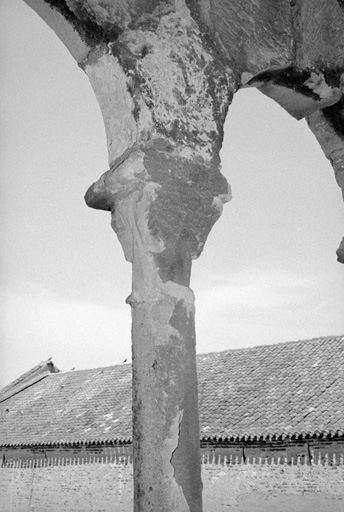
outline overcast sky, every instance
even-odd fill
[[[87,209],[83,199],[85,191],[108,167],[105,134],[100,111],[86,76],[51,30],[20,0],[0,0],[1,116],[1,296],[1,363],[0,388],[49,356],[62,371],[119,364],[130,357],[130,308],[124,302],[131,290],[131,269],[110,226],[110,213]],[[233,200],[225,206],[223,215],[211,232],[202,256],[193,265],[192,287],[196,295],[197,349],[200,353],[344,333],[344,266],[337,263],[335,252],[344,233],[342,198],[330,165],[304,121],[296,121],[271,100],[252,89],[237,93],[228,115],[222,154],[223,171],[232,188]]]

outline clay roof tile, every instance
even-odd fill
[[[334,336],[279,344],[197,355],[199,392],[200,432],[201,438],[238,438],[298,435],[317,435],[344,431],[344,336]],[[45,366],[50,360],[31,370],[0,392],[0,445],[22,445],[104,441],[128,442],[131,438],[131,368],[129,364],[79,371],[52,373]],[[18,387],[26,381],[29,386]]]

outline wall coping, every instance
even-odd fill
[[[202,454],[202,466],[208,466],[225,467],[237,465],[246,466],[340,466],[344,466],[344,453],[340,454],[321,454],[313,460],[306,457],[296,456],[298,457],[247,457],[246,460],[242,457],[236,456],[223,456],[212,453]],[[43,458],[9,461],[1,464],[0,468],[9,469],[23,469],[58,466],[81,465],[87,464],[116,465],[120,466],[127,465],[132,465],[132,454],[114,454],[112,455],[91,455],[79,458],[77,457],[47,457]]]

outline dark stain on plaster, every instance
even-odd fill
[[[336,67],[326,68],[319,66],[319,70],[323,73],[326,83],[330,86],[334,88],[339,88],[341,85],[341,75],[342,75],[344,71],[344,67]]]
[[[152,48],[148,45],[144,45],[141,50],[141,57],[142,59],[146,57],[149,53],[151,53]]]
[[[143,78],[137,70],[137,63],[138,57],[131,52],[127,46],[120,41],[118,41],[111,45],[111,53],[119,62],[124,72],[128,78],[127,89],[133,100],[134,106],[132,113],[136,122],[138,122],[141,109],[140,104],[140,99],[142,95],[142,88],[145,82]],[[150,51],[150,47],[148,45],[144,45],[141,51],[140,59],[145,57]]]
[[[189,284],[191,265],[191,258],[198,257],[213,225],[219,217],[219,212],[213,205],[213,198],[219,195],[228,193],[228,185],[226,180],[219,170],[217,166],[200,163],[171,155],[168,151],[151,146],[143,148],[145,155],[145,167],[152,181],[161,185],[156,191],[156,197],[150,208],[148,222],[148,226],[153,236],[162,239],[166,248],[160,253],[155,254],[156,261],[161,279],[165,282],[170,280],[185,286]]]
[[[333,105],[322,109],[322,112],[325,118],[338,135],[342,138],[344,138],[344,96],[340,101]]]
[[[175,336],[170,336],[171,343],[176,344],[189,345],[185,350],[185,357],[178,361],[177,377],[179,380],[179,392],[184,394],[179,396],[179,411],[183,410],[183,414],[179,427],[178,444],[171,457],[171,463],[174,469],[174,476],[177,483],[182,489],[190,510],[190,512],[196,512],[201,509],[200,496],[200,489],[202,486],[201,475],[199,469],[199,440],[196,434],[199,430],[198,415],[197,382],[195,347],[195,336],[194,315],[188,312],[183,301],[181,300],[176,303],[170,321],[170,325],[179,332],[179,337]],[[199,472],[195,479],[195,470]]]
[[[323,74],[326,84],[331,87],[336,88],[340,88],[340,79],[343,69],[341,68],[326,68],[320,65],[312,69],[299,69],[294,66],[289,66],[281,69],[270,69],[257,74],[248,83],[248,85],[253,85],[258,82],[268,82],[291,89],[307,97],[309,97],[316,101],[321,101],[322,98],[309,87],[306,84],[307,80],[311,78],[311,73]]]
[[[185,118],[174,119],[169,125],[167,125],[159,120],[154,111],[154,102],[145,101],[149,109],[151,107],[153,121],[156,128],[159,133],[167,138],[170,138],[174,141],[179,145],[191,145],[189,146],[198,145],[205,145],[205,143],[199,140],[199,131],[195,130],[191,131],[188,129],[188,125]]]
[[[88,46],[93,47],[103,43],[107,43],[116,40],[122,31],[122,30],[117,24],[106,24],[101,27],[95,21],[91,19],[89,13],[79,5],[76,12],[73,12],[68,6],[65,0],[43,0],[54,9],[56,9],[68,22],[72,24],[82,39]]]
[[[202,15],[202,9],[199,4],[199,0],[185,0],[186,5],[189,9],[192,16],[199,28],[205,48],[215,57],[215,60],[220,61],[225,65],[229,65],[230,61],[224,53],[218,41],[217,34],[211,34],[209,25],[203,20]],[[240,81],[239,76],[238,79]]]
[[[253,52],[260,58],[266,49],[270,62],[277,65],[285,51],[290,45],[290,38],[289,19],[291,10],[287,1],[266,0],[258,2],[232,2],[228,0],[222,0],[219,6],[217,0],[208,0],[206,9],[202,4],[201,0],[186,0],[187,5],[201,32],[204,43],[211,49],[216,61],[221,61],[233,70],[233,82],[236,86],[235,90],[239,89],[241,82],[241,74],[245,71],[249,71],[252,66],[251,60]],[[271,47],[276,51],[275,56],[271,51]]]
[[[186,96],[189,96],[196,91],[195,90],[190,84],[187,70],[188,63],[184,61],[181,57],[174,52],[170,52],[170,57],[172,61],[177,63],[182,73],[185,85],[185,92]]]
[[[139,378],[137,354],[133,354],[133,440],[135,476],[134,495],[135,503],[159,503],[159,487],[165,476],[162,465],[162,458],[166,457],[174,471],[170,478],[174,478],[184,495],[192,512],[201,510],[201,492],[202,485],[200,469],[200,457],[197,384],[194,314],[182,299],[176,299],[169,320],[173,332],[164,343],[157,343],[152,347],[148,347],[148,357],[140,358],[140,382]],[[167,305],[165,297],[150,311],[151,315]],[[138,485],[142,478],[144,482],[143,486]]]
[[[136,61],[137,59],[131,52],[128,48],[128,46],[120,41],[118,41],[111,45],[111,52],[113,56],[117,59],[122,67],[124,72],[128,75],[132,75],[136,68]]]
[[[224,137],[224,125],[228,110],[233,98],[233,92],[228,90],[228,101],[224,104],[220,94],[221,89],[228,88],[228,84],[221,72],[217,74],[212,72],[215,70],[205,70],[208,78],[208,91],[213,100],[213,114],[218,133],[208,134],[211,136],[214,143],[214,155],[213,162],[219,165],[221,161],[219,156]]]
[[[177,101],[180,106],[184,106],[187,104],[187,100],[183,97],[182,93],[175,87],[172,90],[172,92]]]
[[[258,82],[271,82],[276,85],[285,87],[293,90],[316,101],[320,101],[321,100],[320,96],[307,86],[305,83],[311,76],[311,70],[300,70],[291,65],[286,68],[280,69],[269,69],[258,74],[248,82],[248,85],[253,85]]]
[[[134,503],[139,503],[145,494],[145,485],[143,475],[142,463],[141,459],[142,455],[140,449],[142,441],[145,437],[143,432],[141,419],[142,415],[142,401],[136,396],[136,391],[139,386],[136,382],[138,379],[137,375],[133,372],[133,385],[132,389],[133,395],[133,403],[136,406],[132,408],[133,443],[133,452],[135,472],[134,499]]]
[[[168,57],[177,64],[183,77],[183,83],[173,89],[173,94],[179,106],[177,114],[173,115],[173,106],[167,102],[163,107],[171,113],[171,122],[167,123],[159,118],[159,109],[155,109],[156,100],[154,99],[151,84],[145,80],[141,65],[141,61],[145,58],[147,54],[152,52],[153,48],[146,45],[133,51],[129,50],[127,43],[120,38],[111,45],[111,53],[117,59],[128,78],[128,90],[134,101],[133,117],[138,121],[143,100],[149,110],[150,109],[153,122],[158,132],[166,137],[174,140],[177,144],[204,147],[210,143],[213,163],[220,164],[219,152],[222,146],[224,133],[223,128],[228,108],[233,96],[233,82],[226,74],[223,61],[216,59],[212,47],[204,42],[198,31],[189,29],[190,45],[184,59],[178,54],[172,51]],[[203,72],[205,79],[205,95],[212,106],[214,120],[216,128],[207,134],[208,141],[203,139],[203,132],[196,129],[190,129],[190,124],[197,127],[197,113],[188,107],[188,100],[190,96],[196,93],[189,76],[194,68]],[[191,42],[195,39],[205,47],[205,51],[210,52],[214,60],[207,64],[203,56],[197,54]],[[138,28],[142,31],[148,30],[146,26],[141,24]]]
[[[181,236],[176,242],[174,246],[172,244],[167,246],[161,253],[156,253],[155,258],[158,266],[159,274],[163,282],[171,281],[184,286],[189,286],[191,274],[191,265],[192,263],[190,245],[188,239],[188,234],[187,232],[183,238],[183,233]]]
[[[131,24],[131,28],[135,30],[140,29],[152,32],[155,32],[158,27],[160,22],[159,18],[148,13],[144,13],[133,23]]]
[[[211,162],[215,165],[220,165],[220,160],[219,153],[222,145],[224,134],[223,126],[225,117],[228,110],[229,104],[225,106],[222,113],[218,115],[219,111],[217,109],[216,104],[222,104],[214,96],[213,106],[213,111],[215,114],[216,129],[206,133],[208,140],[204,141],[201,136],[204,135],[203,131],[195,129],[190,129],[189,121],[190,119],[188,111],[185,111],[177,120],[177,118],[167,125],[160,121],[155,114],[154,109],[154,100],[150,101],[146,95],[145,102],[148,108],[150,108],[153,121],[158,132],[162,135],[173,140],[177,144],[182,146],[203,147],[211,143]],[[181,94],[177,100],[181,108],[188,105],[186,101]]]
[[[200,33],[197,37],[200,41],[204,50],[212,56],[213,62],[207,66],[203,56],[198,56],[192,46],[187,54],[189,66],[195,63],[198,68],[203,70],[207,80],[207,94],[212,98],[213,117],[216,124],[217,132],[213,132],[208,135],[213,144],[213,162],[219,164],[220,162],[219,153],[222,146],[224,134],[224,125],[229,106],[233,99],[234,89],[239,89],[240,80],[239,76],[232,75],[229,81],[225,71],[228,66],[229,62],[220,50],[215,37],[210,36],[198,14],[199,8],[195,10],[195,2],[191,2],[185,1],[198,25]],[[184,61],[178,55],[176,59],[182,72],[186,86],[184,91],[187,95],[193,92],[189,85],[187,73],[187,67]],[[194,37],[191,30],[190,30],[190,38]],[[187,130],[188,135],[190,138],[190,130]],[[197,136],[197,143],[200,144],[199,138]]]
[[[343,237],[339,247],[336,252],[337,256],[337,261],[340,263],[344,264],[344,237]]]

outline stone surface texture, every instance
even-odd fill
[[[310,125],[334,166],[338,183],[342,187],[343,123],[342,109],[343,85],[344,9],[342,0],[25,0],[56,32],[88,76],[102,111],[107,137],[110,169],[87,191],[86,201],[89,206],[111,212],[112,225],[133,268],[132,292],[126,301],[132,306],[133,379],[135,511],[202,511],[199,455],[193,294],[189,288],[191,261],[199,256],[212,226],[220,216],[223,204],[230,199],[229,187],[220,172],[220,153],[225,117],[233,95],[241,85],[256,87],[279,103],[296,118],[308,117]],[[342,248],[338,260],[343,261]]]
[[[205,462],[202,466],[202,478],[204,485],[204,511],[212,512],[342,512],[344,495],[344,465],[316,465],[279,463],[275,460],[272,464],[258,463],[237,463],[232,465]],[[61,459],[59,465],[32,467],[0,467],[0,512],[20,512],[29,510],[33,512],[92,512],[99,510],[103,512],[130,512],[133,508],[133,464],[124,464],[119,461],[103,463],[92,462],[87,464],[74,465],[71,459]]]
[[[107,134],[110,168],[86,193],[86,202],[90,207],[111,211],[112,225],[122,245],[126,259],[133,264],[132,292],[126,301],[132,306],[134,486],[134,510],[189,511],[202,511],[196,364],[195,353],[194,296],[189,287],[192,260],[200,255],[209,232],[221,213],[223,205],[230,197],[228,184],[220,172],[219,152],[221,147],[226,112],[237,85],[236,80],[227,64],[217,58],[214,50],[204,39],[184,2],[176,2],[159,8],[150,16],[144,16],[131,28],[123,31],[115,41],[92,51],[82,65],[90,80],[102,110]]]
[[[316,112],[307,119],[310,128],[316,137],[322,148],[326,156],[330,161],[332,165],[337,183],[341,189],[344,200],[344,100],[342,99],[332,107],[321,110]],[[344,263],[344,237],[337,251],[337,258],[340,263]]]

